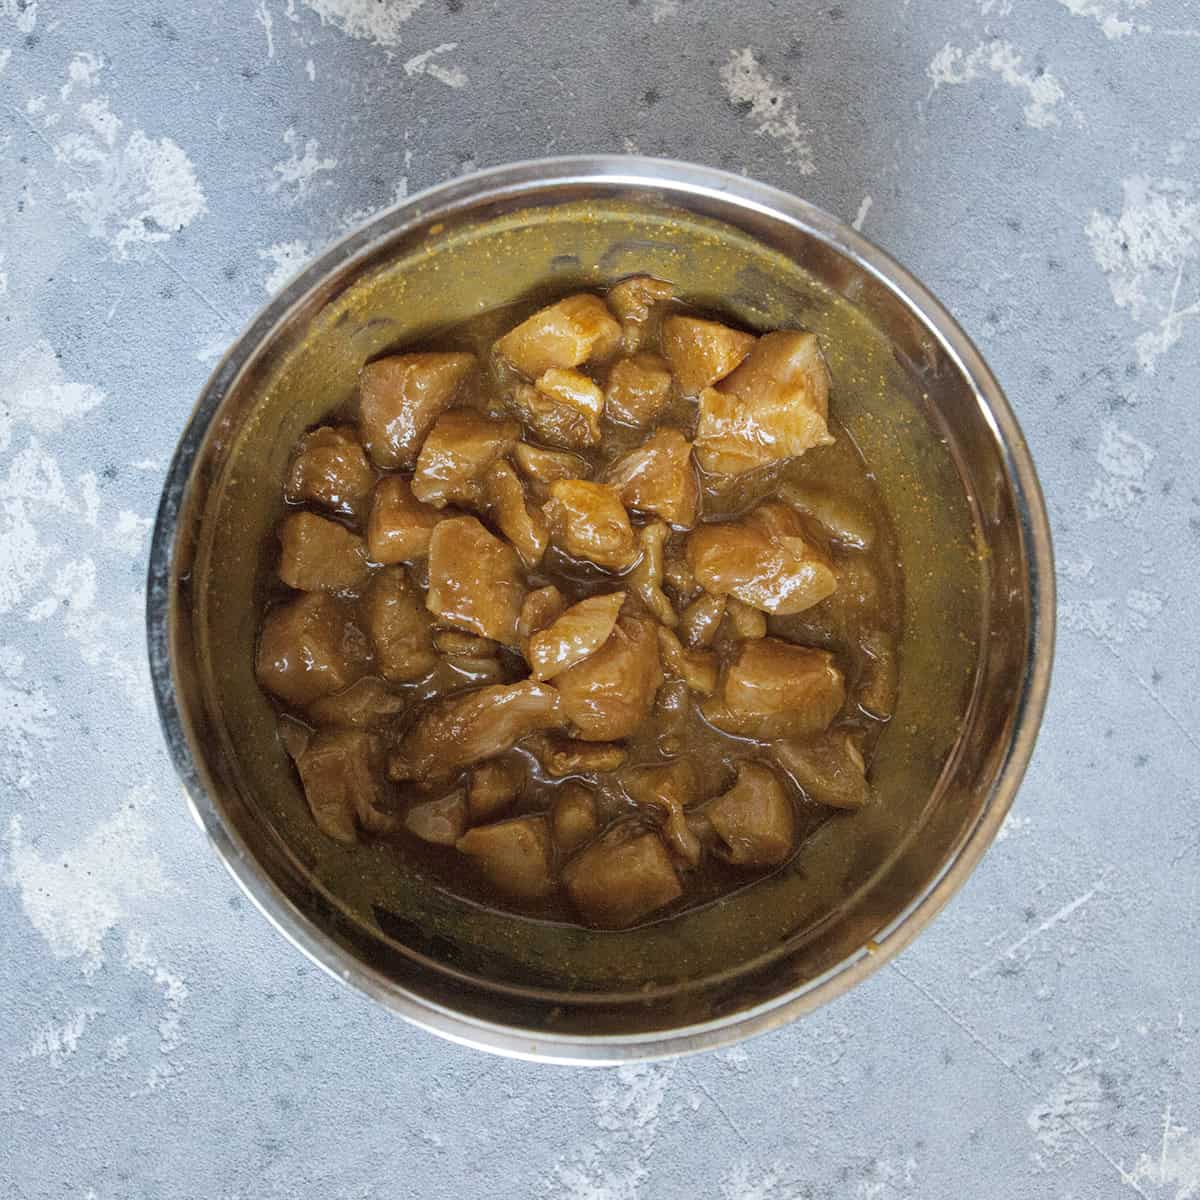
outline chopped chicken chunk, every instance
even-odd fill
[[[609,638],[625,599],[623,591],[609,594],[592,596],[568,608],[548,627],[533,633],[529,640],[527,656],[534,678],[543,681],[555,677],[597,651]]]
[[[527,378],[536,379],[551,368],[574,368],[587,361],[606,357],[615,351],[621,339],[621,327],[599,297],[580,292],[535,313],[497,341],[493,348]]]
[[[672,298],[675,290],[671,284],[647,275],[636,275],[623,280],[613,286],[606,296],[610,307],[622,323],[622,346],[627,350],[637,349],[642,343],[646,336],[651,317],[656,309]]]
[[[302,707],[322,697],[347,688],[368,671],[372,658],[369,640],[360,627],[354,623],[352,607],[342,601],[321,593],[309,593],[271,609],[265,620],[257,652],[256,673],[261,686],[290,704]]]
[[[626,822],[611,829],[569,861],[562,870],[563,882],[573,903],[587,923],[604,928],[623,928],[631,925],[682,896],[682,888],[669,854],[657,833],[645,830],[634,822]]]
[[[516,422],[489,418],[469,409],[452,409],[439,417],[421,447],[411,485],[413,494],[419,501],[441,508],[450,503],[479,508],[484,504],[484,480],[489,468],[515,445],[520,429]]]
[[[425,677],[436,666],[437,658],[433,647],[429,617],[419,591],[408,578],[403,567],[397,565],[385,568],[377,573],[364,593],[360,606],[360,618],[371,639],[375,652],[376,670],[391,683],[409,682]]]
[[[827,560],[803,536],[796,513],[780,504],[764,504],[742,520],[701,526],[688,536],[686,556],[698,582],[712,595],[731,595],[751,606],[779,615],[799,613],[833,594],[838,580]]]
[[[374,474],[353,428],[322,426],[304,435],[293,458],[285,488],[285,498],[292,503],[310,502],[344,515],[361,518],[374,482]]]
[[[306,512],[295,512],[284,518],[279,531],[281,550],[278,574],[285,584],[300,591],[356,591],[366,581],[368,570],[365,542],[360,536],[334,521]]]
[[[430,546],[427,608],[443,623],[511,646],[517,643],[517,622],[526,594],[518,556],[511,546],[493,535],[475,517],[463,516],[442,520],[434,530]]]
[[[405,815],[404,822],[406,830],[424,841],[434,845],[454,846],[466,831],[468,814],[467,802],[461,788],[445,796],[412,804]]]
[[[672,628],[678,624],[679,618],[670,599],[663,590],[664,570],[663,546],[670,533],[668,526],[659,520],[637,529],[637,540],[641,555],[626,580],[629,588],[642,602],[653,616],[663,624]]]
[[[584,480],[563,480],[550,485],[550,497],[545,506],[554,544],[570,557],[590,562],[603,569],[622,571],[630,567],[637,558],[637,545],[628,515],[615,489],[608,485]]]
[[[685,648],[673,630],[660,626],[658,633],[660,656],[665,673],[670,677],[683,679],[693,691],[703,696],[711,696],[717,687],[718,665],[716,656],[711,650]]]
[[[413,494],[409,481],[394,475],[383,478],[376,486],[372,497],[366,535],[368,553],[371,561],[383,564],[410,563],[427,556],[432,530],[440,518],[437,509],[419,502]]]
[[[550,810],[550,821],[554,841],[562,854],[569,855],[594,837],[600,828],[596,802],[591,789],[576,781],[570,781],[559,788]]]
[[[529,750],[538,761],[545,773],[553,778],[562,778],[570,775],[599,773],[614,770],[624,763],[627,753],[623,746],[614,743],[581,741],[554,734],[534,734],[522,743],[522,748]]]
[[[845,697],[844,679],[829,653],[772,638],[743,642],[723,671],[717,693],[701,707],[706,718],[717,727],[735,735],[765,739],[793,736],[804,737],[824,731],[841,707]]]
[[[761,763],[743,762],[738,767],[737,780],[731,789],[705,806],[702,813],[724,845],[726,860],[737,866],[761,868],[780,864],[791,854],[795,839],[795,814],[792,802],[775,773]]]
[[[668,428],[653,434],[637,448],[624,455],[610,466],[604,477],[606,482],[615,487],[624,506],[640,512],[656,515],[677,528],[688,529],[695,524],[699,500],[699,489],[691,458],[691,445],[678,429]]]
[[[485,761],[472,770],[467,790],[467,802],[470,821],[474,824],[494,819],[510,809],[524,790],[528,779],[528,772],[524,761],[515,753]]]
[[[319,829],[329,837],[344,843],[354,843],[357,826],[369,834],[382,835],[397,833],[401,827],[399,819],[378,809],[381,787],[375,763],[382,751],[373,735],[355,729],[330,729],[317,732],[296,762],[311,813]]]
[[[660,356],[648,353],[640,353],[631,357],[618,360],[610,370],[605,391],[605,413],[612,420],[635,427],[645,427],[654,424],[670,404],[672,396],[672,379],[669,366]]]
[[[857,550],[869,550],[874,543],[876,535],[875,524],[871,517],[852,501],[820,489],[801,486],[791,482],[784,482],[778,489],[779,498],[795,509],[809,516],[823,528],[832,540],[844,547]]]
[[[687,864],[694,866],[700,861],[701,847],[694,833],[689,829],[684,810],[701,799],[700,787],[692,764],[686,759],[678,758],[670,762],[627,768],[621,772],[621,783],[626,793],[635,804],[655,810],[663,819],[663,835],[669,847]]]
[[[549,531],[545,516],[539,509],[531,508],[527,502],[524,486],[511,465],[505,460],[500,460],[491,467],[485,480],[485,493],[491,518],[509,541],[513,544],[526,568],[534,568],[541,560],[548,545]]]
[[[562,708],[558,692],[550,686],[527,680],[516,684],[486,686],[467,693],[446,697],[431,704],[404,740],[401,750],[389,761],[389,775],[394,779],[414,779],[421,782],[452,776],[463,768],[505,752],[528,734],[562,725]]]
[[[686,396],[695,396],[732,372],[746,357],[756,340],[755,336],[710,320],[680,315],[667,318],[662,326],[662,350],[671,366],[680,389]]]
[[[512,450],[518,467],[529,480],[537,484],[548,485],[558,480],[585,478],[591,475],[591,466],[582,456],[565,451],[547,449],[524,442],[518,442]]]
[[[673,553],[664,553],[662,571],[664,582],[672,587],[682,604],[687,604],[702,594],[703,590],[697,582],[684,554],[677,547]]]
[[[745,603],[732,595],[726,597],[726,612],[733,634],[737,639],[750,640],[765,637],[767,632],[766,617],[761,610]]]
[[[476,827],[468,831],[457,843],[458,850],[476,861],[484,876],[492,885],[516,899],[531,900],[542,898],[553,892],[556,886],[553,874],[554,852],[547,818],[540,813]]]
[[[702,593],[680,613],[679,631],[682,639],[690,648],[706,648],[711,646],[716,637],[721,622],[726,612],[728,601],[726,597],[714,596],[708,593]]]
[[[656,691],[663,679],[655,627],[651,622],[632,617],[620,617],[608,640],[600,649],[556,678],[555,685],[562,696],[562,715],[575,726],[580,737],[587,741],[613,741],[629,736],[650,712]]]
[[[789,331],[764,334],[739,368],[717,388],[707,387],[701,394],[695,454],[702,468],[710,473],[734,475],[804,453],[808,449],[834,441],[827,429],[829,374],[814,334]]]
[[[587,376],[573,369],[551,368],[538,378],[534,385],[522,384],[514,390],[510,402],[511,411],[542,441],[567,450],[580,449],[597,444],[601,437],[600,418],[604,411],[605,401],[603,391]]]
[[[365,446],[375,464],[383,469],[412,469],[424,439],[436,420],[457,398],[464,383],[477,366],[474,355],[462,353],[420,353],[390,356],[366,365],[360,375],[360,407],[361,429]]]
[[[778,764],[806,794],[813,801],[840,809],[860,809],[868,802],[870,794],[865,775],[864,762],[852,735],[842,731],[808,741],[790,739],[776,743],[771,749]]]
[[[380,678],[369,676],[361,679],[343,691],[318,699],[308,706],[308,714],[317,725],[362,728],[378,728],[398,716],[405,709],[405,698],[390,689]]]
[[[528,593],[520,611],[517,624],[517,632],[521,642],[523,652],[528,660],[528,643],[533,634],[551,625],[568,608],[567,601],[555,585],[548,585]]]

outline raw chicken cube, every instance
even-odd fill
[[[811,447],[833,443],[827,427],[830,377],[816,337],[810,333],[783,331],[763,335],[738,369],[717,388],[706,388],[701,394],[695,449],[696,459],[706,472],[734,475],[802,454]]]
[[[745,603],[730,594],[726,599],[726,613],[730,628],[735,638],[745,640],[762,638],[766,636],[767,628],[766,617],[761,610]]]
[[[571,859],[563,868],[563,882],[572,901],[584,919],[592,925],[604,928],[625,928],[679,898],[683,890],[667,850],[657,833],[645,830],[634,822],[628,822],[611,830]]]
[[[521,746],[535,756],[545,773],[555,779],[577,774],[594,774],[614,770],[622,765],[628,753],[620,744],[600,742],[587,742],[554,734],[535,734],[524,741]]]
[[[737,780],[731,789],[705,806],[702,813],[725,847],[724,857],[735,866],[760,868],[779,865],[791,854],[795,840],[795,814],[793,804],[776,774],[763,764],[742,761],[738,768]]]
[[[674,630],[660,626],[658,632],[660,656],[664,671],[668,677],[683,679],[694,692],[708,697],[716,691],[718,675],[718,662],[715,654],[709,650],[684,648]]]
[[[551,625],[568,607],[567,601],[558,588],[553,585],[548,585],[528,593],[518,617],[517,628],[523,651],[528,657],[528,642],[533,634]]]
[[[601,437],[600,421],[605,405],[604,393],[589,377],[574,369],[551,368],[538,378],[535,385],[521,384],[511,395],[509,405],[514,413],[541,441],[567,450],[580,449],[597,444]]]
[[[467,801],[461,788],[448,795],[412,804],[405,815],[404,824],[408,831],[427,843],[453,847],[466,832],[468,821]]]
[[[663,624],[671,628],[677,626],[679,618],[670,599],[664,591],[662,586],[664,579],[664,545],[671,532],[668,526],[659,520],[637,529],[637,539],[640,555],[634,568],[626,578],[629,589],[639,598],[653,616]]]
[[[669,366],[661,356],[648,353],[641,353],[616,362],[610,370],[605,391],[605,413],[611,420],[637,427],[646,427],[656,422],[671,403],[672,379]]]
[[[281,550],[278,574],[285,584],[300,591],[356,591],[365,583],[369,572],[365,542],[360,536],[336,522],[308,512],[296,512],[285,517],[279,531]]]
[[[680,613],[679,630],[682,641],[688,646],[694,648],[706,648],[712,645],[727,609],[728,601],[726,597],[714,596],[704,591]]]
[[[402,825],[398,818],[379,809],[380,795],[378,764],[382,751],[374,736],[362,730],[334,729],[318,731],[296,762],[310,810],[319,829],[328,836],[340,842],[355,842],[357,826],[369,834],[384,835],[397,833]]]
[[[493,535],[475,517],[463,516],[442,520],[434,530],[430,546],[427,608],[443,623],[509,645],[517,644],[517,622],[526,593],[518,556],[511,546]]]
[[[663,352],[669,362],[681,391],[687,396],[695,396],[732,372],[747,355],[756,340],[755,336],[729,327],[714,321],[688,316],[671,316],[663,322],[661,339]]]
[[[702,798],[695,770],[688,760],[680,758],[667,763],[645,765],[628,768],[621,773],[620,781],[626,793],[635,804],[655,811],[663,821],[663,838],[684,863],[694,866],[700,861],[701,845],[688,825],[684,810]]]
[[[844,678],[828,652],[769,638],[740,643],[734,656],[722,673],[717,693],[701,707],[705,718],[719,728],[736,735],[766,740],[792,736],[805,737],[824,731],[845,702]]]
[[[676,528],[689,529],[695,524],[699,499],[699,489],[691,458],[691,445],[678,429],[668,428],[651,435],[637,448],[625,454],[610,466],[604,476],[604,481],[616,488],[622,502],[627,508],[658,516]]]
[[[475,356],[464,353],[419,353],[386,357],[364,366],[360,376],[360,424],[364,445],[377,466],[387,469],[412,469],[424,439],[438,417],[457,399],[464,384],[476,367]]]
[[[555,683],[562,700],[562,715],[577,728],[579,738],[588,741],[613,741],[629,736],[650,713],[656,691],[663,679],[655,627],[652,622],[632,617],[620,617],[604,647],[557,677]]]
[[[524,442],[518,442],[513,450],[515,461],[522,473],[532,482],[547,485],[561,479],[588,478],[591,473],[591,466],[582,456],[565,451],[547,449]]]
[[[526,656],[536,680],[549,680],[597,651],[609,638],[625,599],[623,591],[609,594],[592,596],[568,608],[549,626],[530,635]]]
[[[859,809],[865,806],[870,797],[862,756],[851,735],[845,732],[831,733],[810,741],[790,739],[776,743],[772,750],[778,764],[806,794],[813,801],[840,809]]]
[[[592,359],[608,357],[617,347],[621,337],[621,327],[598,296],[580,292],[535,313],[497,341],[493,349],[529,379],[535,379],[551,368],[572,368]]]
[[[506,752],[526,735],[563,724],[559,693],[552,687],[529,680],[514,684],[486,686],[464,694],[449,696],[432,703],[406,737],[400,751],[389,760],[389,775],[394,779],[413,779],[421,783],[454,775],[463,768]]]
[[[482,507],[485,498],[484,479],[492,464],[509,452],[516,442],[521,428],[515,421],[492,419],[470,409],[452,409],[439,417],[421,447],[411,485],[413,494],[420,501],[440,509],[450,503],[477,508]]]
[[[397,717],[407,706],[404,697],[391,690],[381,679],[371,676],[360,679],[343,691],[318,699],[308,706],[307,713],[318,726],[337,726],[370,729],[381,727]]]
[[[609,306],[620,319],[622,326],[622,346],[627,350],[635,350],[646,340],[654,311],[673,297],[674,290],[671,284],[647,275],[638,275],[624,279],[609,289],[606,298]]]
[[[874,520],[852,501],[815,487],[805,487],[786,481],[778,489],[778,496],[796,510],[809,516],[821,526],[833,541],[848,549],[869,550],[875,542],[876,532]]]
[[[569,855],[595,836],[599,829],[596,801],[591,789],[575,780],[560,786],[550,810],[550,819],[553,838],[561,854]]]
[[[476,827],[468,831],[457,843],[458,850],[476,861],[484,877],[495,887],[517,899],[532,900],[546,897],[555,890],[556,884],[553,873],[554,853],[550,830],[545,815],[536,814]]]
[[[525,763],[517,754],[511,754],[483,762],[472,770],[467,789],[468,814],[472,824],[494,819],[512,807],[527,785],[528,773]]]
[[[608,485],[584,480],[562,480],[549,485],[550,498],[544,507],[554,544],[572,558],[590,562],[603,569],[622,571],[634,565],[638,552],[632,525],[615,489]]]
[[[286,499],[293,503],[310,502],[344,515],[361,518],[374,482],[374,474],[353,428],[322,426],[304,435],[291,463],[285,489]]]
[[[374,646],[376,667],[382,677],[392,683],[409,682],[426,677],[437,664],[429,618],[419,590],[412,583],[401,565],[385,567],[373,577],[360,602],[360,616]]]
[[[549,538],[548,524],[544,515],[539,509],[531,508],[527,502],[524,486],[512,466],[505,460],[500,460],[491,467],[485,481],[485,494],[491,519],[515,548],[526,568],[533,568],[540,562],[546,550]]]
[[[304,706],[322,697],[345,689],[366,673],[371,663],[371,650],[367,635],[354,623],[352,607],[342,601],[321,593],[310,593],[273,608],[265,619],[257,652],[256,673],[260,685],[291,705]]]
[[[376,485],[372,498],[366,533],[368,555],[373,562],[385,564],[413,562],[427,555],[432,531],[440,518],[437,510],[418,501],[413,494],[409,481],[398,476],[386,476]]]

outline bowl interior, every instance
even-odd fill
[[[873,946],[935,883],[992,802],[992,786],[1008,745],[1030,637],[1029,589],[1021,526],[999,442],[970,382],[931,329],[874,275],[822,239],[757,212],[616,187],[580,197],[498,199],[399,224],[341,262],[267,328],[249,360],[225,383],[181,499],[170,577],[170,646],[178,706],[204,795],[204,820],[225,830],[236,873],[260,875],[277,922],[328,964],[340,964],[382,998],[557,1038],[647,1035],[718,1020],[804,989]],[[878,747],[872,779],[879,801],[863,812],[829,819],[784,870],[722,901],[634,931],[600,934],[501,914],[447,895],[388,846],[341,847],[318,834],[276,733],[273,711],[253,678],[255,636],[289,453],[301,433],[352,397],[360,364],[387,348],[424,339],[485,309],[607,284],[637,271],[668,278],[689,302],[726,312],[752,329],[804,326],[819,333],[833,373],[833,408],[871,466],[894,522],[905,579],[899,706]]]

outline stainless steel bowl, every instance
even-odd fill
[[[904,947],[955,893],[997,832],[1027,766],[1046,699],[1052,662],[1054,587],[1049,527],[1033,465],[1014,416],[979,353],[935,298],[899,265],[844,224],[789,194],[702,166],[629,157],[588,157],[519,163],[456,180],[403,202],[337,243],[265,308],[233,346],[204,388],[170,468],[153,538],[148,585],[148,652],[163,729],[196,818],[243,889],[282,933],[319,965],[429,1031],[494,1052],[558,1062],[605,1063],[662,1057],[725,1044],[794,1019],[850,987]],[[672,279],[690,300],[723,308],[753,328],[802,324],[819,332],[832,361],[835,409],[871,464],[895,520],[906,580],[900,705],[879,746],[873,781],[880,801],[860,814],[828,821],[783,871],[719,903],[632,932],[600,933],[506,917],[452,898],[380,846],[348,851],[316,835],[252,671],[255,628],[288,453],[300,431],[348,400],[364,359],[503,302],[608,282],[640,269]]]

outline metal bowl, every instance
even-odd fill
[[[942,306],[905,270],[844,224],[786,193],[702,166],[627,157],[586,157],[515,164],[456,180],[403,202],[337,243],[270,303],[236,342],[205,386],[171,465],[154,533],[148,583],[149,658],[163,729],[194,814],[241,887],[284,935],[322,967],[429,1031],[494,1052],[558,1062],[601,1063],[657,1058],[725,1044],[788,1021],[841,993],[907,945],[962,884],[1001,825],[1028,762],[1046,699],[1052,661],[1054,589],[1049,528],[1034,468],[1014,416],[981,356]],[[723,310],[752,328],[804,325],[820,334],[833,370],[835,411],[870,463],[895,523],[906,588],[899,706],[879,745],[872,779],[879,801],[861,813],[832,818],[805,843],[790,866],[718,902],[630,932],[605,933],[502,915],[446,893],[387,846],[339,847],[316,834],[252,670],[254,642],[288,453],[300,432],[349,400],[363,360],[499,305],[610,282],[638,270],[670,278],[689,301]]]

